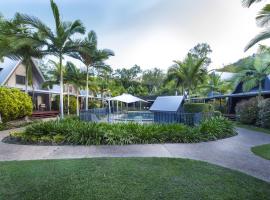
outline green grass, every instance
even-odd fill
[[[255,131],[262,132],[269,134],[270,134],[270,129],[260,128],[262,127],[257,127],[252,125],[248,125],[239,123],[236,123],[236,126],[242,128],[244,128]]]
[[[268,160],[270,160],[270,144],[266,144],[266,145],[257,146],[252,148],[251,149],[253,153],[259,156]]]
[[[270,184],[239,172],[234,171],[202,162],[182,159],[156,158],[101,158],[99,159],[61,160],[24,161],[0,162],[0,199],[6,199],[11,200],[18,199],[37,200],[35,199],[54,200],[78,200],[83,199],[100,200],[137,199],[139,200],[166,199],[241,199],[245,200],[252,199],[270,199]]]

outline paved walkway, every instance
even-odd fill
[[[251,147],[263,144],[270,143],[270,135],[239,128],[238,129],[238,136],[213,142],[207,142],[195,144],[165,144],[143,145],[113,146],[43,146],[23,145],[7,144],[0,142],[0,161],[19,160],[53,159],[83,158],[98,157],[163,157],[186,158],[205,161],[222,166],[237,170],[264,180],[270,182],[270,161],[266,160],[254,155],[250,150]],[[1,140],[8,135],[9,131],[2,131],[0,134],[0,140]]]

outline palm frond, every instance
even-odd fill
[[[252,4],[263,1],[261,0],[242,0],[242,2],[243,6],[248,7],[250,7]]]
[[[270,29],[266,29],[266,30],[257,35],[256,37],[251,40],[245,48],[245,52],[246,51],[259,42],[270,38]]]
[[[264,5],[266,6],[264,7],[263,8],[258,14],[256,18],[258,25],[262,27],[269,25],[270,19],[270,4],[266,4],[268,5]]]

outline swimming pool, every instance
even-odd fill
[[[120,122],[135,122],[146,123],[150,123],[154,121],[154,114],[148,111],[128,111],[130,112],[119,114],[114,114],[111,116],[111,120],[113,121]]]

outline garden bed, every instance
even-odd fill
[[[89,145],[115,145],[138,144],[172,143],[194,143],[206,141],[210,141],[230,137],[236,135],[233,123],[222,117],[214,117],[203,122],[198,126],[192,127],[181,124],[149,124],[127,123],[115,123],[111,124],[107,123],[95,123],[83,122],[76,119],[67,119],[56,121],[41,122],[29,126],[22,132],[12,132],[9,137],[5,138],[4,142],[27,144],[58,145],[64,144]]]

